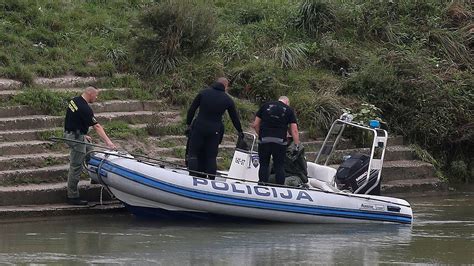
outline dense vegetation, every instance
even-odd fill
[[[416,143],[431,153],[452,180],[467,182],[474,179],[473,148],[474,138],[473,11],[469,0],[461,1],[363,0],[239,1],[216,0],[212,1],[90,0],[86,1],[4,0],[0,5],[0,77],[19,79],[29,85],[35,75],[49,77],[67,74],[105,76],[110,78],[110,85],[139,82],[143,92],[136,92],[136,97],[165,97],[173,104],[186,106],[195,93],[219,75],[227,75],[232,81],[232,94],[246,102],[239,99],[242,115],[249,120],[257,104],[285,93],[289,96],[303,127],[317,135],[325,132],[331,121],[344,110],[349,110],[363,121],[368,117],[377,117],[387,123],[391,134],[403,134],[411,143]],[[115,73],[126,74],[119,79],[114,78]]]

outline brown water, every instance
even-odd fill
[[[213,222],[140,220],[131,215],[123,214],[45,218],[40,220],[0,222],[0,264],[66,264],[70,265],[99,264],[226,265],[285,265],[332,264],[359,265],[387,263],[403,264],[412,263],[445,264],[474,264],[474,191],[446,196],[407,198],[414,208],[415,220],[413,226],[399,225],[306,225],[263,223],[223,223]]]

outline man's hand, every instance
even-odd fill
[[[116,150],[117,148],[115,144],[110,141],[111,142],[108,142],[106,143],[107,147],[113,150]]]
[[[92,143],[92,137],[91,137],[87,135],[83,136],[85,137],[86,142]]]

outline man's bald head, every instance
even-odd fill
[[[279,102],[280,101],[284,103],[289,106],[289,102],[290,104],[289,99],[287,96],[280,96],[279,98]]]
[[[221,78],[218,78],[216,82],[223,84],[226,90],[227,90],[227,89],[229,85],[229,81],[228,79],[224,77],[219,77]]]
[[[93,86],[88,86],[84,91],[82,95],[82,96],[88,103],[92,103],[96,101],[99,92],[97,88]]]

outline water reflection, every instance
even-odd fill
[[[44,220],[26,221],[18,221],[0,224],[0,263],[45,263],[78,264],[112,263],[121,264],[202,265],[245,265],[334,264],[423,263],[474,263],[472,256],[474,249],[472,242],[474,238],[473,200],[465,197],[458,198],[453,197],[446,199],[420,198],[412,200],[415,213],[415,222],[414,226],[365,224],[361,225],[306,225],[263,223],[224,223],[200,221],[174,221],[140,220],[128,214],[49,218]]]

